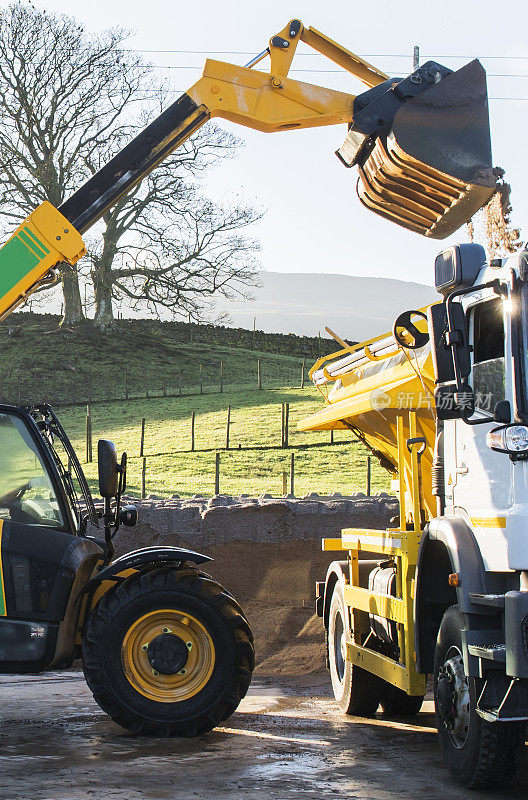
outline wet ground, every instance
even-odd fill
[[[225,726],[197,740],[155,740],[128,734],[112,723],[94,703],[81,673],[57,672],[42,676],[0,676],[0,800],[139,800],[175,800],[239,798],[246,800],[325,800],[329,798],[380,799],[421,798],[445,800],[446,792],[455,792],[457,798],[487,799],[487,794],[460,791],[448,778],[437,746],[431,702],[427,702],[418,717],[407,723],[388,722],[380,717],[370,720],[340,717],[333,706],[325,679],[312,679],[299,687],[275,678],[255,680],[246,700]],[[528,796],[528,748],[516,782],[498,796],[519,800]]]

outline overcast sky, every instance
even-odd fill
[[[176,96],[199,78],[206,56],[241,64],[266,47],[270,36],[280,31],[291,17],[298,16],[306,26],[312,25],[392,75],[406,74],[411,71],[413,45],[420,45],[421,61],[433,58],[454,69],[477,55],[488,71],[491,118],[494,165],[503,165],[513,186],[514,222],[524,227],[524,236],[528,239],[528,162],[525,145],[528,126],[528,4],[521,0],[444,0],[440,3],[377,0],[370,8],[364,3],[305,0],[301,3],[267,0],[261,3],[233,0],[195,0],[191,3],[172,0],[89,0],[33,0],[33,6],[72,14],[93,30],[118,25],[131,30],[130,48],[145,51],[144,57],[167,74]],[[227,199],[240,195],[268,210],[254,231],[262,243],[262,265],[269,270],[385,276],[432,284],[432,259],[444,245],[407,232],[363,209],[355,195],[355,170],[345,170],[333,153],[346,136],[346,126],[273,134],[257,133],[220,121],[244,140],[245,146],[236,161],[225,163],[212,172],[207,189],[214,198]],[[301,43],[292,68],[315,71],[291,72],[291,77],[357,94],[363,85],[318,55],[307,55],[310,50]]]

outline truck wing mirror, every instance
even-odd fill
[[[463,306],[459,303],[451,303],[451,317],[454,324],[449,328],[447,313],[447,304],[443,302],[432,306],[427,311],[429,329],[431,334],[432,344],[432,354],[436,380],[438,384],[454,382],[456,378],[465,379],[470,375],[471,367],[466,321]],[[455,376],[454,364],[452,351],[453,347],[457,348],[459,376]]]
[[[462,305],[457,302],[451,304],[450,314],[451,324],[448,319],[447,306],[445,302],[431,306],[428,310],[428,322],[432,343],[432,355],[436,380],[435,399],[436,410],[438,418],[444,420],[470,417],[474,411],[474,397],[472,389],[467,380],[471,370],[471,365],[465,314]]]
[[[117,453],[115,445],[112,441],[101,439],[98,442],[98,462],[99,492],[102,498],[112,498],[117,496],[119,487],[120,470],[118,464]]]

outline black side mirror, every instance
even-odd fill
[[[462,385],[462,391],[458,391],[454,383],[437,385],[434,394],[437,417],[441,420],[460,419],[464,419],[471,416],[474,412],[475,408],[475,400],[473,391],[469,384]]]
[[[120,470],[118,464],[117,453],[115,445],[112,441],[101,439],[98,442],[98,462],[99,492],[102,498],[112,498],[117,496],[119,487]]]
[[[454,323],[453,329],[449,330],[446,302],[430,306],[427,312],[429,329],[432,341],[432,354],[436,380],[440,384],[452,382],[456,382],[457,377],[463,380],[469,376],[471,370],[470,353],[468,341],[466,320],[464,310],[460,303],[453,303],[451,307],[451,315]],[[452,348],[457,348],[459,376],[455,376]]]
[[[511,423],[511,408],[509,400],[503,400],[498,402],[497,402],[494,408],[494,421],[497,423],[507,425]]]
[[[137,508],[133,504],[129,504],[120,509],[119,518],[119,523],[127,527],[131,527],[135,526],[137,522],[138,516]]]

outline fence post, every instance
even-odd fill
[[[128,373],[126,367],[124,371],[125,383],[125,399],[128,400]]]
[[[286,448],[289,446],[288,441],[289,414],[289,403],[282,403],[282,426],[281,447]]]
[[[226,438],[226,450],[229,450],[230,444],[230,433],[231,411],[231,407],[232,406],[228,405],[227,417]]]
[[[215,456],[215,495],[218,495],[220,492],[220,452],[217,452]]]
[[[191,420],[191,451],[195,451],[195,411],[192,411]]]
[[[292,452],[291,455],[290,477],[290,493],[293,497],[294,495],[294,452]]]
[[[200,391],[200,395],[204,394],[203,393],[203,366],[201,363],[199,366],[199,373]]]
[[[220,393],[224,392],[223,391],[223,363],[221,360],[220,365]]]
[[[87,404],[86,423],[86,463],[92,463],[92,428],[91,415],[90,404]]]
[[[371,456],[368,456],[367,459],[366,485],[366,491],[367,497],[370,497],[371,493]]]
[[[146,495],[146,457],[143,457],[142,461],[141,482],[141,499],[145,499]]]
[[[145,418],[141,418],[141,425],[140,446],[140,457],[143,457],[144,453],[144,449],[145,427]]]
[[[262,378],[261,361],[262,360],[258,359],[257,366],[257,377],[258,389],[261,390],[262,388]]]
[[[305,380],[305,374],[306,360],[304,357],[303,359],[301,371],[301,384],[300,388],[302,389],[304,388]]]
[[[285,414],[285,405],[283,402],[281,405],[281,446],[283,449],[284,445],[284,436]]]
[[[282,493],[284,497],[287,493],[287,481],[288,475],[286,471],[282,471]]]
[[[330,431],[330,444],[333,445],[334,443],[334,431],[332,428]]]

